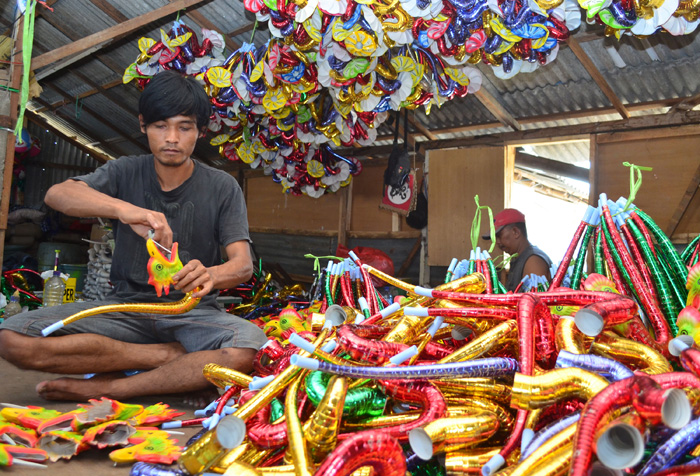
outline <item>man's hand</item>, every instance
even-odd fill
[[[190,261],[179,271],[173,276],[174,288],[186,293],[194,290],[199,287],[200,288],[197,292],[193,293],[193,298],[200,298],[206,296],[214,287],[214,278],[208,268],[204,267],[199,260],[194,259]]]
[[[154,231],[153,240],[157,242],[166,248],[171,249],[173,240],[173,234],[171,229],[164,214],[154,211],[134,206],[130,206],[119,212],[118,219],[125,224],[130,225],[133,231],[147,240],[150,229]]]

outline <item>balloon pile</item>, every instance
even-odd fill
[[[692,260],[696,243],[679,256],[647,214],[623,200],[613,204],[602,194],[599,207],[588,209],[551,284],[531,283],[529,292],[501,293],[489,255],[479,251],[466,260],[451,265],[444,283],[432,289],[406,283],[361,262],[354,254],[342,262],[330,262],[323,271],[312,306],[305,310],[284,309],[293,318],[285,336],[273,334],[255,357],[253,377],[211,363],[204,368],[205,377],[225,392],[203,412],[203,430],[181,454],[177,468],[159,475],[214,473],[264,475],[270,474],[349,475],[368,465],[375,474],[523,475],[654,474],[690,474],[700,471],[694,448],[700,443],[700,355],[693,338],[700,330],[700,320],[669,322],[665,314],[683,303],[698,312],[700,264],[688,272],[683,260]],[[408,296],[390,304],[376,292],[370,275],[406,292]],[[597,266],[586,276],[582,263],[590,247]],[[663,279],[644,281],[650,272],[662,274]]]
[[[181,449],[167,432],[155,427],[184,414],[161,403],[145,407],[140,405],[126,404],[104,397],[100,400],[90,400],[90,404],[80,404],[77,409],[64,413],[40,407],[7,406],[0,411],[0,437],[4,443],[0,445],[0,467],[13,465],[45,468],[42,462],[65,460],[91,448],[100,449],[111,448],[110,459],[116,463],[133,463],[139,461],[153,463],[171,464],[179,458]]]

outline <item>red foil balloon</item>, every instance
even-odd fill
[[[380,431],[373,430],[355,433],[338,445],[335,449],[325,460],[315,473],[315,476],[348,476],[361,467],[368,466],[372,468],[372,474],[387,476],[406,476],[406,463],[404,453],[396,439]]]
[[[347,324],[338,327],[336,331],[339,345],[355,359],[375,363],[383,363],[388,361],[388,359],[409,347],[405,344],[368,339],[369,336],[376,336],[378,332],[386,333],[388,329],[376,326],[356,325]]]

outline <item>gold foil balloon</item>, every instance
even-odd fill
[[[243,421],[235,417],[229,416],[223,418],[214,429],[209,431],[186,449],[182,454],[178,462],[180,469],[191,475],[195,475],[203,471],[214,464],[225,455],[226,451],[239,446],[246,431]]]
[[[341,420],[345,399],[348,389],[348,383],[345,377],[332,376],[326,388],[326,392],[323,398],[309,420],[308,427],[305,432],[307,442],[313,460],[317,463],[321,461],[335,448]]]
[[[203,369],[203,374],[206,379],[215,385],[220,388],[224,388],[228,386],[235,385],[242,388],[247,388],[249,384],[253,381],[252,377],[230,368],[218,365],[218,364],[211,363],[205,365]]]
[[[314,473],[306,441],[298,415],[297,402],[297,394],[299,390],[302,379],[305,374],[305,372],[295,378],[288,389],[285,400],[285,415],[287,423],[287,435],[289,443],[288,448],[295,471],[295,476],[310,476]]]
[[[575,397],[585,400],[589,399],[608,386],[608,380],[596,374],[582,369],[572,368],[555,369],[538,376],[529,376],[516,372],[512,388],[511,407],[526,410],[539,408],[550,405],[556,402]]]
[[[604,356],[632,366],[650,375],[672,372],[672,367],[666,358],[660,353],[648,346],[631,340],[620,337],[610,332],[604,332],[604,334],[598,337],[594,342],[591,349],[592,353]]]
[[[499,425],[496,415],[491,412],[478,410],[473,413],[457,417],[440,418],[429,423],[422,428],[417,428],[410,431],[409,436],[409,441],[414,452],[423,460],[430,460],[434,454],[452,451],[484,442],[497,432]]]

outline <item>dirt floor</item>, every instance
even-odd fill
[[[78,476],[104,476],[129,475],[132,465],[125,465],[115,466],[108,456],[110,450],[90,449],[79,454],[69,461],[47,462],[48,469],[31,468],[18,466],[3,467],[2,474],[13,475],[25,475]],[[49,402],[41,399],[34,390],[37,383],[44,380],[57,377],[55,375],[29,371],[21,371],[0,359],[0,402],[26,406],[31,405],[54,409],[61,411],[69,411],[76,408],[77,403],[69,402],[65,403]],[[181,397],[157,397],[136,399],[125,402],[134,404],[149,405],[160,402],[166,403],[173,408],[188,412],[180,419],[193,418],[193,408],[183,404]],[[191,427],[176,430],[184,434],[172,435],[182,445],[201,428]]]

